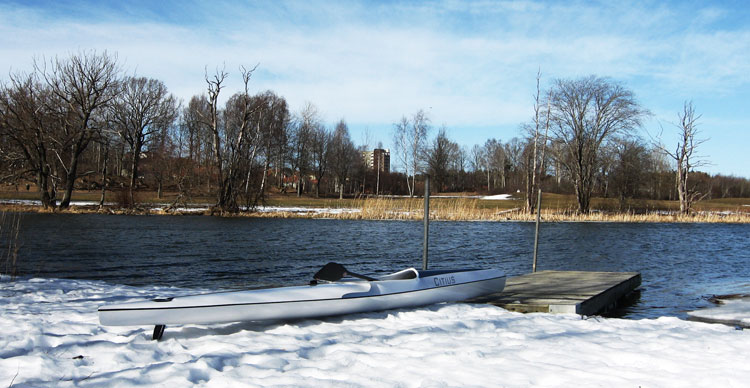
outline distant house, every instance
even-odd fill
[[[373,171],[378,171],[386,173],[390,173],[390,151],[387,149],[375,149],[372,151],[363,151],[362,153],[364,160],[365,164],[367,168]]]

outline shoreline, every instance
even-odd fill
[[[414,204],[422,200],[397,205],[388,200],[376,200],[374,204],[366,203],[359,207],[341,208],[292,206],[267,206],[253,212],[223,213],[212,211],[210,207],[200,206],[170,210],[152,205],[136,207],[132,209],[107,204],[100,210],[98,205],[73,205],[68,209],[43,209],[40,205],[0,202],[0,212],[23,213],[131,215],[148,216],[211,216],[235,218],[318,219],[361,220],[388,220],[417,221],[423,219],[423,210]],[[578,214],[569,209],[542,209],[542,222],[664,223],[719,223],[750,224],[750,213],[741,211],[702,211],[687,215],[681,215],[674,211],[661,210],[639,213],[627,213],[598,210],[594,209],[590,214]],[[535,222],[537,215],[528,213],[519,208],[502,209],[481,208],[470,202],[463,205],[433,206],[430,211],[431,221]]]

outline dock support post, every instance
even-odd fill
[[[535,229],[535,235],[534,246],[533,259],[532,272],[536,272],[537,262],[538,245],[539,233],[540,220],[541,208],[541,204],[542,190],[540,189],[538,190],[537,209],[537,213]]]
[[[425,175],[425,183],[424,206],[424,228],[423,251],[423,270],[428,270],[428,253],[429,231],[429,207],[430,185],[429,175]]]

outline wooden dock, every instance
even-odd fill
[[[505,289],[499,293],[473,299],[468,301],[472,303],[487,303],[502,307],[510,311],[527,312],[570,313],[585,315],[596,315],[607,311],[614,307],[619,301],[641,285],[641,275],[637,272],[598,272],[576,271],[541,271],[507,279]]]

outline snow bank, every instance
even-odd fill
[[[151,327],[100,327],[95,309],[105,303],[190,293],[196,290],[115,286],[101,282],[47,279],[30,279],[0,283],[0,386],[89,386],[93,387],[176,386],[236,387],[243,386],[367,386],[424,387],[447,386],[475,387],[578,386],[634,387],[639,386],[744,386],[750,379],[750,332],[735,330],[728,326],[684,321],[673,317],[642,321],[594,318],[584,319],[575,315],[521,314],[486,305],[444,304],[418,309],[362,314],[319,320],[261,323],[241,323],[207,326],[168,327],[162,342],[150,341]]]
[[[719,299],[720,304],[716,307],[709,308],[688,312],[688,316],[692,319],[707,322],[715,322],[746,327],[750,327],[750,297],[742,297],[744,298]]]

